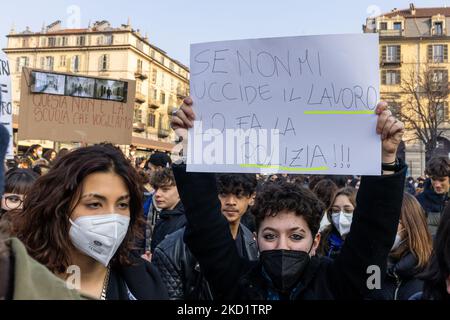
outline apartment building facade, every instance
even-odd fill
[[[393,112],[409,112],[405,110],[409,104],[405,102],[410,98],[411,93],[404,88],[405,81],[410,81],[428,69],[434,82],[448,86],[448,71],[450,66],[448,56],[448,50],[450,43],[450,8],[417,8],[411,3],[409,8],[400,10],[395,8],[391,12],[367,19],[363,29],[364,33],[378,33],[380,45],[380,74],[381,84],[380,91],[381,99],[388,102],[392,108]],[[409,130],[405,135],[404,156],[410,168],[410,174],[416,177],[424,174],[425,166],[425,147],[418,139],[414,139],[413,131]],[[438,106],[442,113],[444,121],[440,128],[443,136],[437,140],[435,155],[450,156],[450,132],[448,108],[448,101],[442,101],[442,105]]]
[[[189,69],[178,61],[172,58],[163,50],[151,44],[147,36],[142,36],[139,30],[134,30],[129,23],[114,28],[108,21],[99,21],[84,29],[64,29],[60,20],[33,33],[29,28],[22,32],[16,32],[13,28],[8,36],[8,45],[4,50],[9,58],[12,75],[14,119],[14,130],[18,131],[18,115],[20,111],[20,84],[23,66],[57,72],[68,72],[81,75],[106,77],[117,79],[129,79],[136,80],[136,96],[134,108],[133,142],[142,152],[156,150],[169,151],[173,148],[176,137],[169,124],[172,110],[178,106],[189,93]],[[14,141],[23,146],[38,142],[51,149],[55,143],[50,141]],[[58,146],[71,146],[71,142],[58,142]]]

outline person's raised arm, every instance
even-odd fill
[[[185,241],[194,256],[198,259],[201,269],[209,283],[215,298],[233,298],[233,294],[237,281],[248,266],[247,262],[240,258],[227,221],[221,212],[221,205],[219,201],[215,175],[210,173],[187,173],[185,164],[173,164],[173,170],[181,200],[185,209],[187,220],[185,236]],[[188,128],[193,127],[195,117],[192,107],[193,102],[190,98],[186,98],[183,105],[174,113],[171,124],[178,136],[186,142]]]
[[[367,176],[362,178],[358,194],[350,232],[339,255],[335,260],[329,271],[329,281],[336,297],[347,299],[363,298],[368,291],[376,287],[381,281],[385,273],[387,258],[395,238],[401,210],[406,172],[406,165],[397,159],[396,153],[404,132],[404,124],[396,119],[388,109],[386,103],[381,103],[377,106],[376,113],[378,117],[377,126],[377,134],[381,134],[382,148],[383,176]]]

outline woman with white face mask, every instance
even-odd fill
[[[70,153],[58,161],[48,174],[40,178],[24,202],[23,213],[17,225],[19,238],[23,241],[32,257],[44,265],[62,279],[85,295],[97,299],[120,300],[147,299],[166,299],[167,294],[157,271],[146,261],[132,253],[134,242],[141,229],[142,203],[142,187],[137,174],[120,150],[110,145],[98,145],[79,149]]]
[[[357,190],[351,187],[347,187],[337,191],[332,198],[331,205],[327,211],[327,217],[331,224],[325,228],[321,233],[322,238],[319,250],[320,254],[334,259],[339,253],[350,230],[353,218],[353,213],[356,207],[356,198]]]

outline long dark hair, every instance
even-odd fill
[[[99,172],[113,172],[122,178],[128,189],[130,196],[130,225],[125,238],[112,260],[112,264],[131,265],[129,257],[135,239],[140,236],[140,231],[142,227],[142,217],[143,213],[142,202],[143,197],[142,188],[138,174],[131,166],[120,150],[111,145],[96,145],[89,147],[81,148],[68,154],[57,161],[54,167],[44,176],[39,179],[34,186],[33,191],[26,197],[22,215],[17,227],[18,237],[24,242],[30,255],[55,273],[63,273],[71,263],[69,253],[73,247],[69,238],[70,223],[69,218],[80,198],[82,182],[88,175]]]
[[[424,286],[423,299],[430,300],[450,300],[450,295],[447,291],[446,281],[450,275],[450,206],[447,206],[441,218],[441,219],[434,242],[433,252],[428,267],[421,277],[424,281]]]

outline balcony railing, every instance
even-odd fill
[[[149,101],[148,105],[150,109],[151,108],[154,109],[158,109],[160,106],[160,101],[157,99],[150,98]]]
[[[402,64],[403,60],[403,56],[401,54],[400,58],[394,57],[396,58],[390,57],[382,57],[381,60],[380,64],[383,66],[384,65],[395,65]]]
[[[169,137],[170,133],[170,129],[164,128],[159,128],[158,131],[158,137],[163,139]]]
[[[399,37],[403,36],[403,30],[394,30],[390,29],[392,30],[379,30],[379,34],[380,36],[393,37]]]
[[[135,73],[135,77],[141,80],[145,80],[149,78],[148,77],[141,68],[138,68]]]
[[[141,93],[140,92],[136,92],[135,99],[135,100],[137,103],[141,103],[141,104],[145,102],[146,101],[146,97]]]
[[[145,131],[145,124],[141,122],[137,122],[133,123],[133,131],[139,133],[141,133]]]

